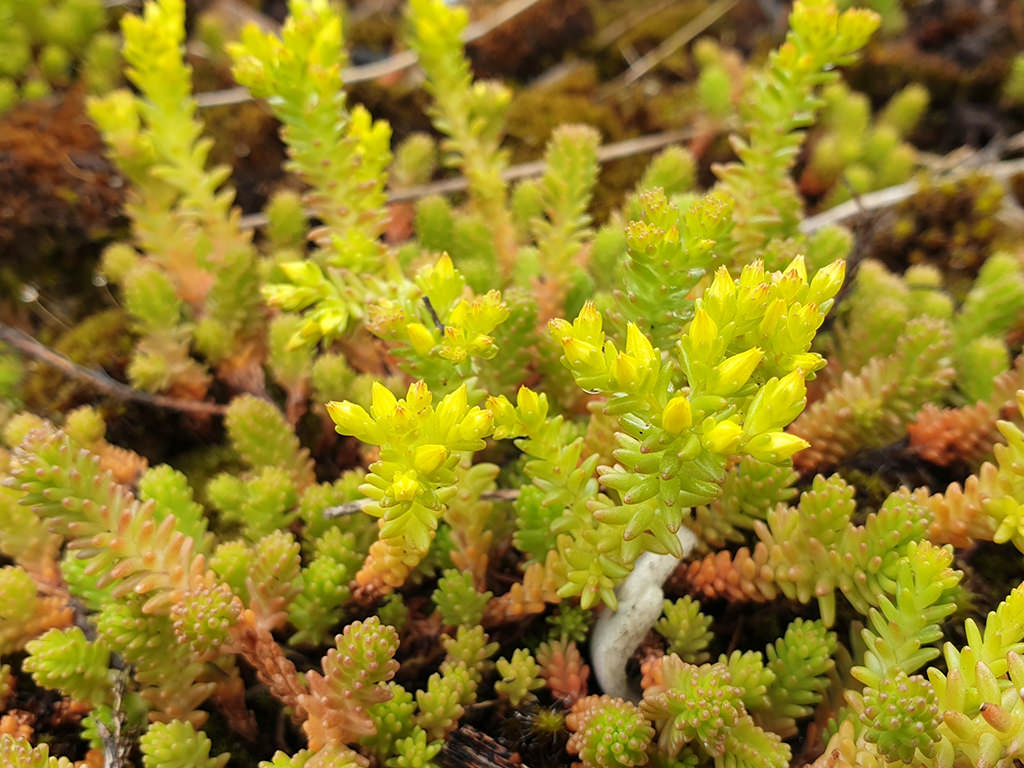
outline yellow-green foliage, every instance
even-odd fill
[[[833,264],[808,281],[802,260],[797,259],[785,273],[766,274],[760,263],[747,267],[735,281],[723,267],[696,306],[694,316],[671,358],[662,355],[635,324],[628,325],[625,348],[620,352],[603,331],[601,315],[588,303],[573,322],[553,320],[550,328],[562,344],[564,360],[582,389],[606,396],[605,411],[618,419],[616,465],[601,470],[601,484],[611,492],[578,517],[556,521],[560,554],[567,566],[568,583],[559,590],[562,596],[579,594],[585,608],[597,599],[614,606],[611,587],[625,576],[636,557],[644,550],[682,554],[676,534],[691,506],[708,503],[718,495],[729,456],[744,455],[780,464],[807,444],[782,430],[804,407],[806,374],[823,366],[824,360],[807,349],[842,280],[842,263]],[[521,388],[517,409],[504,398],[492,399],[497,437],[528,437],[523,450],[539,460],[526,467],[542,490],[552,486],[536,448],[547,412],[547,400]],[[686,381],[687,394],[676,394]]]
[[[111,89],[118,80],[119,62],[116,37],[104,31],[107,22],[106,11],[102,0],[1,0],[0,5],[0,114],[23,100],[37,99],[49,95],[54,88],[66,88],[76,79],[80,79],[93,93]]]
[[[384,300],[372,306],[369,324],[375,334],[395,344],[394,351],[405,363],[411,374],[423,379],[434,389],[447,390],[479,370],[481,360],[492,360],[499,352],[492,333],[508,316],[508,309],[498,291],[492,290],[481,296],[466,295],[465,280],[445,253],[431,266],[425,266],[417,272],[414,285],[397,300]]]
[[[282,136],[288,145],[292,168],[312,187],[306,198],[313,211],[325,226],[316,237],[319,248],[312,261],[293,261],[280,265],[281,275],[262,288],[270,304],[292,311],[305,311],[303,323],[292,336],[294,344],[314,342],[343,333],[351,319],[360,319],[365,298],[364,273],[378,273],[383,255],[378,239],[383,227],[384,182],[390,157],[390,126],[374,119],[361,107],[348,110],[340,72],[345,63],[341,15],[325,0],[292,0],[288,19],[279,37],[263,32],[253,25],[247,26],[241,43],[232,47],[236,78],[260,98],[267,98],[283,125]]]
[[[821,102],[815,91],[816,86],[837,80],[834,66],[849,63],[879,25],[879,17],[868,10],[852,9],[840,13],[830,0],[795,4],[790,20],[790,32],[782,46],[772,53],[766,70],[758,77],[744,101],[748,140],[734,138],[733,143],[740,162],[729,164],[718,170],[722,185],[735,200],[733,236],[735,243],[730,254],[731,263],[744,264],[771,240],[795,237],[801,214],[801,202],[789,174],[801,146],[804,130],[812,122]]]
[[[910,178],[917,162],[916,152],[906,139],[916,126],[928,106],[929,95],[924,87],[916,84],[908,86],[893,96],[873,123],[868,98],[862,94],[852,92],[841,82],[830,85],[823,93],[825,105],[820,125],[820,133],[813,145],[807,173],[813,175],[812,185],[819,191],[827,193],[822,207],[830,207],[856,194],[901,183]]]
[[[472,205],[491,229],[499,257],[506,268],[511,260],[514,234],[511,218],[506,206],[507,186],[501,174],[508,162],[507,153],[499,148],[504,128],[504,117],[511,97],[508,89],[495,82],[473,82],[468,59],[462,51],[461,38],[468,21],[465,9],[451,6],[441,0],[409,0],[407,43],[418,55],[420,64],[427,76],[426,86],[433,100],[430,113],[435,125],[446,137],[441,146],[443,163],[459,167],[468,180]]]
[[[493,418],[489,412],[468,404],[466,386],[461,386],[434,406],[432,395],[423,381],[411,384],[404,400],[399,400],[381,384],[375,384],[370,412],[349,401],[329,403],[328,409],[339,433],[352,435],[362,441],[381,446],[380,460],[373,464],[360,490],[374,501],[365,511],[379,519],[380,536],[357,579],[362,587],[389,588],[400,586],[408,573],[426,554],[445,505],[455,493],[455,468],[462,452],[475,452],[484,447],[483,438],[491,434]]]
[[[139,388],[155,391],[174,389],[202,397],[211,379],[204,365],[191,355],[192,344],[213,365],[225,364],[263,332],[258,315],[258,290],[250,235],[239,229],[233,189],[225,184],[230,170],[223,166],[207,168],[212,141],[203,137],[191,85],[191,69],[183,62],[184,0],[167,0],[147,4],[143,16],[125,15],[122,26],[127,74],[139,94],[122,89],[90,102],[90,113],[102,133],[120,170],[133,184],[128,208],[133,224],[135,248],[120,243],[105,251],[103,267],[107,277],[120,286],[140,337],[128,372]]]
[[[11,768],[70,768],[73,764],[67,758],[50,757],[48,748],[45,744],[34,747],[23,737],[16,738],[7,733],[0,735],[0,757],[5,765]]]
[[[153,723],[141,738],[140,743],[145,768],[222,768],[231,757],[226,753],[214,757],[210,756],[211,743],[204,733],[198,732],[189,724],[181,721],[175,721],[168,723]]]

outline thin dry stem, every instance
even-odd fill
[[[59,370],[71,378],[88,383],[100,392],[118,399],[138,402],[157,407],[197,414],[210,415],[223,415],[226,411],[226,406],[210,402],[189,400],[142,392],[114,379],[105,373],[87,368],[76,363],[65,356],[47,347],[26,333],[0,322],[0,340],[9,344],[20,352]]]

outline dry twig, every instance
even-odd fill
[[[105,373],[87,368],[76,363],[65,356],[47,347],[26,333],[0,322],[0,341],[5,342],[24,354],[59,370],[69,377],[88,383],[100,392],[118,399],[138,402],[152,406],[190,413],[208,415],[223,415],[226,411],[226,406],[209,402],[188,400],[142,392],[114,379]]]
[[[606,94],[630,85],[645,75],[671,55],[702,33],[734,7],[738,0],[718,0],[673,34],[664,40],[656,47],[632,63],[626,71],[609,85]]]
[[[371,81],[409,69],[417,63],[417,55],[411,51],[402,51],[377,62],[365,65],[347,68],[342,71],[342,79],[344,83],[349,84]],[[508,0],[492,14],[486,18],[468,25],[463,36],[464,43],[469,43],[483,37],[537,4],[541,0]],[[247,88],[239,86],[227,89],[196,94],[196,103],[201,108],[234,105],[254,100]]]
[[[902,184],[868,193],[804,220],[799,227],[806,235],[816,232],[824,227],[843,223],[861,214],[882,210],[898,204],[915,194],[919,188],[918,182],[912,180]],[[1016,175],[1024,172],[1024,157],[980,166],[968,166],[954,171],[947,176],[955,179],[962,178],[972,173],[982,173],[1004,183]]]
[[[692,138],[694,132],[687,130],[672,130],[638,137],[600,147],[597,152],[599,164],[640,154],[649,153]],[[393,203],[413,201],[432,194],[444,195],[465,191],[468,187],[468,180],[462,175],[425,184],[393,190],[389,193],[388,202]],[[516,181],[542,175],[547,167],[543,161],[534,161],[511,166],[501,175],[506,182]],[[262,213],[254,213],[242,217],[239,224],[243,228],[258,228],[266,225],[267,221],[266,215]]]

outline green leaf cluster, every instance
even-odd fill
[[[139,338],[128,373],[135,386],[150,391],[178,390],[204,396],[211,378],[206,366],[191,355],[193,345],[212,365],[223,366],[264,332],[259,313],[259,287],[254,268],[256,256],[249,234],[240,229],[237,212],[232,209],[234,190],[225,183],[230,172],[226,166],[207,167],[213,140],[203,137],[192,92],[190,67],[183,61],[184,0],[167,0],[148,4],[142,16],[125,15],[122,25],[127,76],[139,93],[121,89],[90,102],[89,113],[98,126],[120,171],[133,183],[128,211],[132,219],[135,247],[119,242],[104,253],[103,270],[107,278],[121,286]]]
[[[120,79],[117,38],[105,31],[108,15],[101,0],[3,0],[0,4],[0,113],[6,112],[21,102],[45,97],[55,89],[66,89],[76,80],[81,80],[91,92],[98,93],[112,89]]]

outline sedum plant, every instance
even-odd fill
[[[281,262],[262,289],[269,303],[291,312],[302,311],[304,320],[291,337],[293,346],[342,334],[351,320],[362,318],[367,287],[365,281],[381,271],[385,258],[377,240],[383,229],[384,175],[390,159],[388,124],[374,120],[365,109],[357,106],[350,112],[346,107],[341,72],[345,64],[341,15],[325,0],[290,3],[290,15],[279,37],[248,27],[240,43],[232,48],[236,79],[259,97],[270,97],[275,114],[282,123],[282,136],[289,147],[290,165],[311,186],[305,200],[324,226],[316,231],[317,252],[311,260]]]
[[[191,70],[182,57],[185,5],[181,0],[146,5],[142,16],[125,15],[122,26],[127,74],[139,94],[120,89],[90,102],[90,114],[97,123],[121,172],[133,183],[128,209],[133,222],[134,244],[114,244],[104,253],[103,270],[106,278],[122,287],[125,303],[139,337],[128,371],[132,383],[142,389],[202,400],[212,381],[207,366],[192,355],[193,347],[215,367],[219,376],[239,389],[262,389],[262,374],[254,353],[263,332],[254,271],[255,255],[250,234],[239,229],[239,212],[232,208],[234,190],[225,184],[229,171],[225,166],[207,167],[212,141],[204,137],[191,93]]]
[[[493,245],[500,265],[506,270],[511,269],[515,244],[512,218],[507,206],[507,185],[501,174],[508,162],[507,154],[500,149],[505,114],[510,98],[509,90],[497,82],[473,82],[469,62],[462,50],[461,37],[468,22],[465,9],[448,7],[442,0],[411,0],[407,7],[407,43],[416,53],[427,78],[427,89],[432,99],[431,116],[436,126],[446,137],[441,146],[443,163],[461,168],[468,181],[472,208],[493,232]]]
[[[433,405],[431,394],[423,380],[411,384],[405,398],[399,400],[380,384],[374,384],[372,405],[369,412],[351,402],[331,403],[328,408],[339,433],[352,435],[365,442],[380,446],[380,460],[373,464],[360,490],[375,502],[365,510],[379,519],[379,536],[356,579],[361,594],[368,600],[379,596],[402,584],[410,571],[427,553],[440,516],[456,491],[456,475],[454,471],[462,453],[472,453],[484,447],[483,438],[491,434],[493,418],[488,411],[467,404],[467,388],[463,385]]]
[[[56,89],[67,89],[76,81],[81,81],[90,92],[98,93],[110,90],[118,84],[120,64],[117,38],[106,31],[107,11],[102,0],[4,0],[0,5],[0,112],[6,112],[21,102],[47,97]]]
[[[918,124],[928,107],[929,93],[922,85],[910,84],[893,96],[872,123],[870,103],[864,95],[852,92],[840,82],[830,85],[823,93],[825,106],[810,160],[801,179],[802,188],[825,195],[822,208],[832,207],[850,197],[904,182],[910,178],[917,164],[916,151],[906,140]]]

